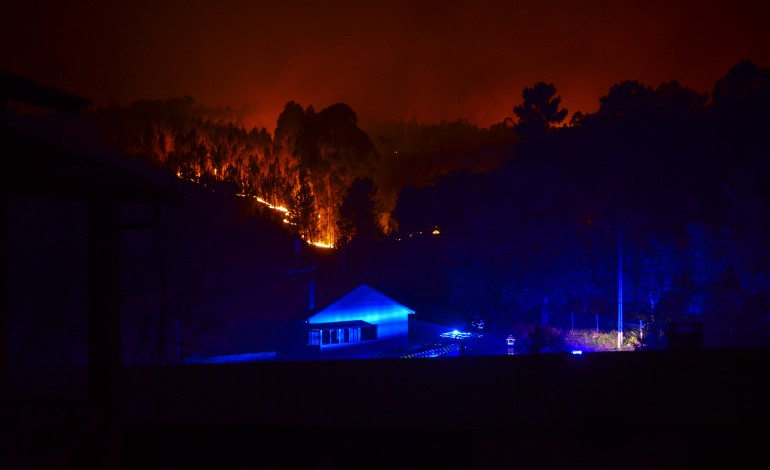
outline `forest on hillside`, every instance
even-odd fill
[[[515,137],[510,130],[481,129],[465,120],[435,124],[387,121],[373,124],[372,137],[359,127],[357,114],[346,104],[339,103],[316,112],[312,105],[305,107],[292,101],[286,104],[273,133],[264,128],[247,129],[233,123],[238,117],[230,110],[215,110],[207,108],[190,97],[163,100],[139,100],[126,107],[115,104],[95,112],[95,118],[103,127],[113,147],[127,154],[169,170],[181,178],[223,191],[251,198],[288,214],[287,221],[305,240],[331,246],[353,237],[350,215],[344,213],[345,201],[355,181],[361,180],[356,187],[371,187],[375,213],[373,225],[377,233],[388,233],[392,228],[389,215],[396,203],[396,196],[405,185],[428,185],[436,176],[460,169],[484,170],[500,165],[505,155],[501,148],[510,146]]]
[[[191,98],[143,101],[94,112],[117,148],[215,190],[240,195],[285,211],[285,225],[308,241],[350,250],[352,268],[385,284],[436,319],[449,315],[476,316],[502,322],[562,323],[566,315],[610,319],[617,303],[619,263],[626,279],[622,289],[629,321],[644,320],[648,325],[687,318],[705,322],[710,344],[727,346],[767,344],[770,337],[770,210],[770,70],[743,60],[717,81],[710,93],[699,93],[675,81],[652,86],[631,80],[612,85],[595,113],[574,113],[568,121],[554,85],[541,82],[525,88],[511,118],[485,129],[463,120],[433,124],[387,121],[361,128],[356,113],[343,103],[317,111],[294,102],[287,103],[274,131],[243,128]]]

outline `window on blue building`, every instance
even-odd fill
[[[316,329],[314,329],[309,331],[309,339],[308,344],[311,345],[320,345],[321,343],[321,331]]]
[[[309,330],[308,344],[313,345],[325,345],[353,343],[363,341],[377,340],[377,325],[361,326],[356,326],[336,328],[314,329]]]
[[[349,331],[349,342],[356,342],[360,341],[360,330],[359,326],[354,328],[350,328]]]

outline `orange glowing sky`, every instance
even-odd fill
[[[625,79],[637,79],[651,85],[674,79],[699,91],[709,91],[715,81],[740,60],[748,57],[763,67],[770,66],[770,7],[759,1],[559,1],[536,0],[470,1],[247,1],[45,1],[12,0],[2,19],[0,68],[105,103],[111,99],[123,104],[139,98],[165,98],[189,95],[210,106],[245,107],[246,124],[274,128],[277,116],[289,99],[320,109],[336,102],[347,102],[363,121],[387,118],[415,119],[425,122],[464,117],[485,127],[512,114],[511,108],[520,102],[523,87],[542,80],[554,83],[569,111],[593,112],[611,85]]]

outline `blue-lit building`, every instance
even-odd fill
[[[229,310],[215,327],[207,330],[199,337],[195,349],[183,356],[183,362],[212,364],[238,362],[331,359],[361,359],[379,357],[383,351],[395,348],[403,348],[409,345],[410,323],[414,311],[368,285],[361,284],[349,291],[353,285],[325,284],[317,290],[304,280],[293,285],[277,277],[257,298],[245,288],[242,297],[230,296]]]
[[[323,357],[370,357],[374,353],[383,349],[408,345],[409,317],[414,311],[367,285],[362,284],[326,307],[313,314],[307,319],[308,331],[308,345],[318,347]]]

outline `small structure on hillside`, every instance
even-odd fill
[[[330,352],[354,351],[359,352],[380,350],[390,347],[406,346],[408,342],[408,318],[414,311],[367,285],[362,284],[337,300],[308,318],[308,345],[319,347],[321,353]]]

